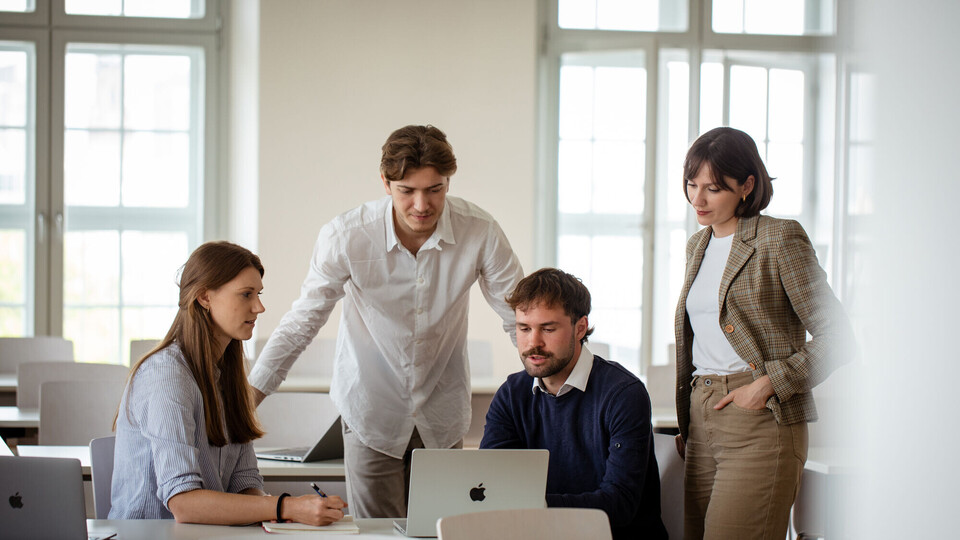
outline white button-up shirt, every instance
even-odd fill
[[[337,341],[331,396],[344,420],[367,447],[400,459],[416,426],[426,447],[445,448],[454,445],[467,433],[471,419],[469,370],[467,356],[467,325],[469,290],[478,281],[485,298],[503,320],[503,328],[516,344],[514,312],[504,300],[523,276],[522,268],[501,228],[489,214],[467,201],[448,196],[435,232],[414,255],[399,242],[394,227],[392,201],[388,196],[340,215],[321,229],[300,295],[271,336],[249,377],[251,385],[268,394],[277,389],[292,365],[327,320],[337,301],[345,297]]]

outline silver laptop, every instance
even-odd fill
[[[443,517],[474,512],[505,509],[544,508],[549,454],[548,450],[503,449],[466,450],[450,449],[415,449],[412,453],[407,519],[394,521],[395,528],[404,535],[415,537],[436,537],[436,521]]]
[[[272,450],[256,450],[256,456],[261,459],[304,462],[343,458],[343,442],[340,418],[338,416],[319,440],[313,446],[309,446]]]
[[[30,539],[87,539],[86,520],[81,465],[78,459],[34,457],[0,456],[0,521],[2,529],[0,535],[5,538]]]

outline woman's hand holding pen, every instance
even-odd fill
[[[283,501],[282,518],[311,525],[327,525],[343,518],[344,514],[343,510],[348,505],[338,496],[305,495],[297,497],[288,497]]]
[[[732,402],[740,408],[757,410],[765,408],[768,399],[776,393],[768,375],[764,375],[748,385],[737,388],[731,391],[720,400],[714,408],[718,410],[723,408],[728,404]]]

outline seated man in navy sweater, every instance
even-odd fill
[[[544,268],[524,278],[506,300],[516,313],[517,344],[525,371],[511,375],[497,392],[488,411],[481,448],[521,448],[548,449],[550,453],[546,500],[548,506],[598,508],[607,512],[615,538],[656,540],[668,538],[661,519],[659,475],[653,447],[650,400],[642,382],[623,367],[592,354],[584,344],[593,330],[588,323],[591,301],[589,290],[576,277],[556,269]]]

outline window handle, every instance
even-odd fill
[[[41,212],[37,214],[37,233],[38,243],[43,244],[45,241],[46,231],[46,227],[45,225],[46,221],[45,214]]]
[[[56,231],[58,239],[62,239],[63,237],[64,221],[64,217],[62,212],[57,212],[55,217]]]

